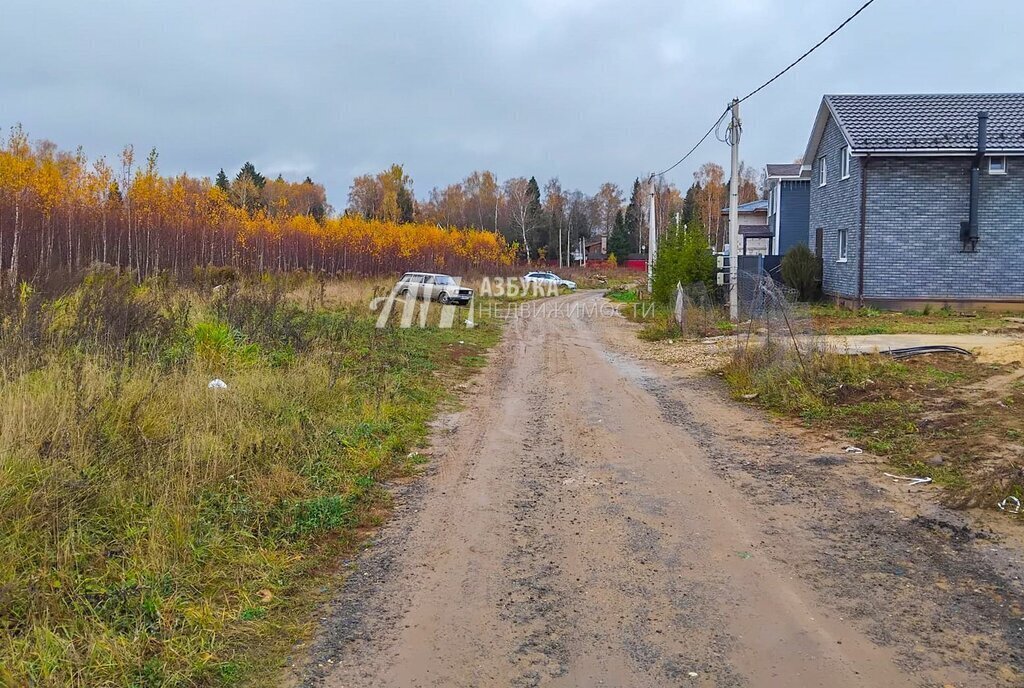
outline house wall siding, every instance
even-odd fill
[[[913,298],[942,300],[1012,298],[1024,298],[1024,270],[1021,266],[1020,247],[1024,237],[1024,158],[1008,158],[1007,175],[988,175],[987,164],[982,167],[979,203],[979,244],[975,253],[960,253],[959,224],[968,218],[970,159],[965,157],[913,158],[884,157],[871,160],[868,173],[867,234],[865,272],[865,297],[870,298]]]
[[[776,250],[779,255],[783,255],[796,244],[808,242],[809,228],[808,224],[810,196],[810,183],[807,181],[781,180],[781,193],[779,227],[779,245]],[[813,242],[807,245],[813,246]]]
[[[823,267],[822,286],[826,294],[850,298],[857,297],[860,235],[861,161],[856,157],[851,160],[849,178],[841,179],[840,149],[848,143],[833,118],[830,115],[812,162],[809,199],[809,224],[807,234],[808,246],[815,250],[815,234],[818,227],[824,229],[822,263]],[[840,228],[847,229],[847,262],[838,262],[838,237]],[[826,154],[827,184],[823,187],[819,186],[819,157]]]

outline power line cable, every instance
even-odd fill
[[[662,176],[684,162],[691,154],[695,152],[700,145],[716,130],[722,121],[729,112],[729,108],[726,108],[715,122],[690,150],[681,158],[673,164],[660,172],[654,174],[651,176]]]
[[[782,70],[774,76],[739,100],[740,104],[745,101],[765,88],[783,75],[807,57],[841,30],[876,0],[868,0],[851,15],[821,40]]]
[[[795,60],[775,75],[742,98],[737,102],[742,103],[761,91],[789,71],[835,35],[876,0],[866,0],[857,10],[817,43]],[[660,177],[677,167],[692,155],[697,149],[711,134],[715,133],[718,140],[728,142],[729,132],[723,137],[718,132],[719,126],[730,110],[728,106],[711,127],[684,156],[667,168],[657,173],[652,174],[651,177]]]

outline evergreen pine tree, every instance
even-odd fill
[[[542,255],[540,250],[547,247],[549,236],[549,225],[541,204],[541,193],[535,177],[531,176],[528,183],[528,189],[529,203],[527,212],[529,217],[528,226],[533,227],[533,251],[538,255]]]
[[[624,216],[625,228],[630,247],[639,250],[641,244],[642,214],[643,203],[642,196],[642,190],[639,179],[635,179],[633,188],[630,200]]]
[[[250,179],[257,188],[261,189],[265,186],[266,180],[264,176],[257,171],[252,163],[248,161],[242,166],[235,180],[246,178]]]
[[[230,183],[222,167],[216,177],[215,182],[215,186],[220,189],[226,193],[230,193]]]
[[[697,219],[697,198],[701,188],[698,182],[694,182],[688,189],[684,199],[682,214],[682,223],[689,224]]]
[[[399,210],[399,222],[406,223],[412,223],[414,216],[415,206],[413,196],[406,186],[403,184],[397,189],[397,202]]]
[[[262,205],[261,193],[266,183],[265,177],[256,171],[251,162],[246,162],[240,170],[230,188],[230,199],[233,204],[251,213]]]
[[[616,215],[613,231],[607,242],[607,250],[609,255],[614,255],[620,265],[625,261],[631,252],[630,247],[630,242],[625,223],[623,212],[619,210]]]
[[[698,221],[681,228],[672,228],[659,245],[658,253],[653,272],[653,298],[660,303],[671,303],[674,297],[677,284],[681,284],[685,287],[699,282],[709,287],[713,286],[716,262],[708,244],[703,226]]]

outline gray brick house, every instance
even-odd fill
[[[823,261],[823,292],[841,301],[895,308],[948,304],[966,307],[1024,306],[1024,94],[953,94],[949,95],[826,95],[822,100],[806,150],[802,172],[810,177],[808,244]]]

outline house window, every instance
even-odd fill
[[[818,170],[818,176],[819,186],[822,187],[826,185],[827,181],[827,174],[826,157],[827,156],[823,155],[818,158],[819,167]]]
[[[841,179],[847,179],[850,175],[850,166],[851,158],[849,146],[842,147],[840,152],[841,164]]]
[[[989,174],[994,175],[1007,174],[1007,162],[1005,156],[989,157]]]
[[[838,229],[837,262],[847,262],[848,233],[846,229]]]

